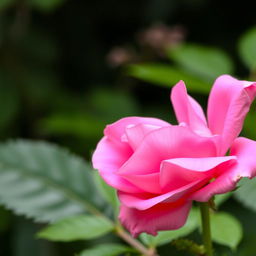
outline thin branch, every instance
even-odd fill
[[[139,251],[145,256],[158,256],[156,252],[155,253],[155,249],[151,248],[147,248],[141,243],[137,240],[135,239],[121,227],[119,226],[120,227],[116,227],[116,231],[117,235],[133,247]]]

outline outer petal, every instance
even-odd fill
[[[180,123],[184,122],[185,123],[194,131],[199,134],[207,136],[210,136],[211,134],[207,126],[207,122],[206,121],[205,116],[201,107],[195,100],[188,95],[186,89],[185,85],[183,81],[181,81],[176,85],[173,87],[171,94],[171,99],[175,112],[177,118],[179,122]]]
[[[216,147],[214,141],[210,138],[206,137],[202,137],[192,132],[189,128],[180,126],[171,126],[158,129],[150,132],[144,139],[141,144],[134,153],[124,165],[120,168],[119,173],[136,174],[148,174],[156,172],[159,172],[161,163],[164,160],[173,158],[184,157],[208,157],[216,155]]]
[[[213,177],[217,171],[217,169],[220,165],[229,161],[235,161],[236,157],[234,156],[227,156],[225,157],[217,157],[195,158],[177,158],[166,160],[162,163],[161,170],[160,182],[162,189],[166,191],[179,188],[197,180],[208,178],[209,181]]]
[[[210,130],[214,134],[222,134],[222,142],[220,148],[220,153],[221,155],[225,154],[228,149],[231,145],[234,139],[238,136],[241,131],[245,117],[256,94],[256,83],[244,81],[240,81],[227,75],[223,75],[218,78],[215,82],[211,91],[208,103],[208,121]]]
[[[256,176],[256,142],[245,138],[237,138],[231,148],[231,155],[237,156],[237,163],[229,166],[222,166],[222,170],[220,175],[216,178],[216,180],[204,187],[200,190],[196,192],[192,195],[191,199],[199,201],[208,201],[213,195],[225,193],[235,189],[237,183],[242,177],[246,177],[251,178]]]
[[[131,117],[125,117],[127,118],[123,118],[112,124],[108,125],[107,125],[104,131],[104,135],[111,139],[114,139],[120,141],[121,138],[124,134],[127,127],[129,127],[140,124],[146,124],[161,127],[170,125],[170,124],[162,120],[155,118],[132,117]]]
[[[122,224],[131,232],[133,236],[137,236],[139,234],[143,232],[154,235],[157,235],[157,231],[164,230],[170,230],[177,229],[181,227],[185,224],[189,211],[191,207],[191,202],[190,201],[186,202],[181,202],[180,205],[169,203],[159,204],[149,209],[142,211],[121,205],[119,218]]]
[[[252,178],[256,176],[256,141],[251,140],[246,138],[240,137],[235,140],[231,148],[230,154],[233,155],[237,156],[239,163],[239,176],[244,177]]]
[[[93,167],[99,170],[100,174],[105,181],[111,186],[117,189],[128,192],[141,192],[142,190],[133,185],[129,182],[123,178],[115,174],[117,171],[131,155],[132,151],[128,144],[116,141],[111,140],[106,137],[102,137],[104,138],[99,142],[95,151],[92,158]]]
[[[236,184],[240,179],[240,178],[237,174],[237,169],[235,168],[231,168],[233,169],[227,170],[228,172],[223,174],[220,176],[215,180],[204,187],[193,194],[191,195],[190,199],[201,202],[205,202],[209,201],[211,197],[217,194],[221,194],[226,193],[235,189],[236,185]]]
[[[118,192],[118,195],[121,202],[124,205],[131,208],[135,208],[139,210],[145,210],[150,208],[160,203],[168,203],[172,202],[173,203],[185,197],[186,197],[193,192],[196,191],[208,182],[208,179],[199,179],[184,186],[166,193],[156,196],[153,195],[148,193],[135,194],[131,194],[123,192]]]

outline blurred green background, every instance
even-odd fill
[[[223,73],[229,73],[244,79],[254,79],[256,75],[256,24],[255,11],[250,1],[237,2],[201,0],[124,0],[120,1],[110,0],[0,0],[0,137],[2,141],[18,137],[51,141],[66,147],[90,161],[90,156],[102,134],[104,126],[124,116],[155,116],[176,123],[169,100],[170,87],[181,79],[186,81],[189,92],[205,107],[208,93],[214,78]],[[0,256],[66,256],[83,249],[88,243],[81,242],[62,244],[35,239],[35,233],[41,226],[25,218],[15,216],[10,212],[0,207]],[[244,238],[236,253],[223,246],[218,247],[220,255],[255,255],[256,224],[255,220],[256,214],[231,198],[221,207],[241,220],[244,230]],[[247,118],[243,135],[256,139],[255,123],[256,119],[255,106]],[[161,247],[161,255],[168,255],[168,248]],[[105,240],[113,241],[113,237],[108,236]]]

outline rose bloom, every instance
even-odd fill
[[[104,131],[104,136],[98,144],[92,159],[94,168],[99,170],[101,177],[111,186],[117,189],[119,199],[121,203],[119,218],[122,224],[135,236],[143,232],[156,235],[157,231],[177,229],[184,225],[193,201],[206,202],[213,196],[233,190],[242,176],[251,178],[256,175],[256,142],[242,137],[237,138],[242,128],[244,119],[256,94],[256,83],[238,80],[227,75],[223,75],[216,80],[210,93],[206,118],[200,105],[187,94],[185,84],[181,81],[172,89],[171,98],[179,125],[172,125],[164,121],[154,118],[130,117],[124,118],[106,127]],[[228,157],[225,153],[230,152]]]

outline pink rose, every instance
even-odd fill
[[[101,176],[109,185],[117,189],[121,204],[119,217],[123,225],[135,236],[142,232],[156,235],[157,231],[164,230],[178,229],[185,223],[193,200],[204,202],[209,200],[213,195],[227,192],[235,188],[237,181],[242,177],[252,177],[256,175],[256,142],[243,138],[236,138],[241,131],[244,119],[256,94],[256,83],[237,80],[229,76],[225,75],[218,78],[214,84],[209,98],[208,109],[208,125],[201,106],[187,94],[185,84],[181,81],[172,89],[171,98],[180,126],[174,126],[164,121],[153,118],[130,117],[124,118],[106,127],[104,131],[104,136],[97,146],[92,159],[94,168],[99,170]],[[230,156],[225,155],[230,148]]]

